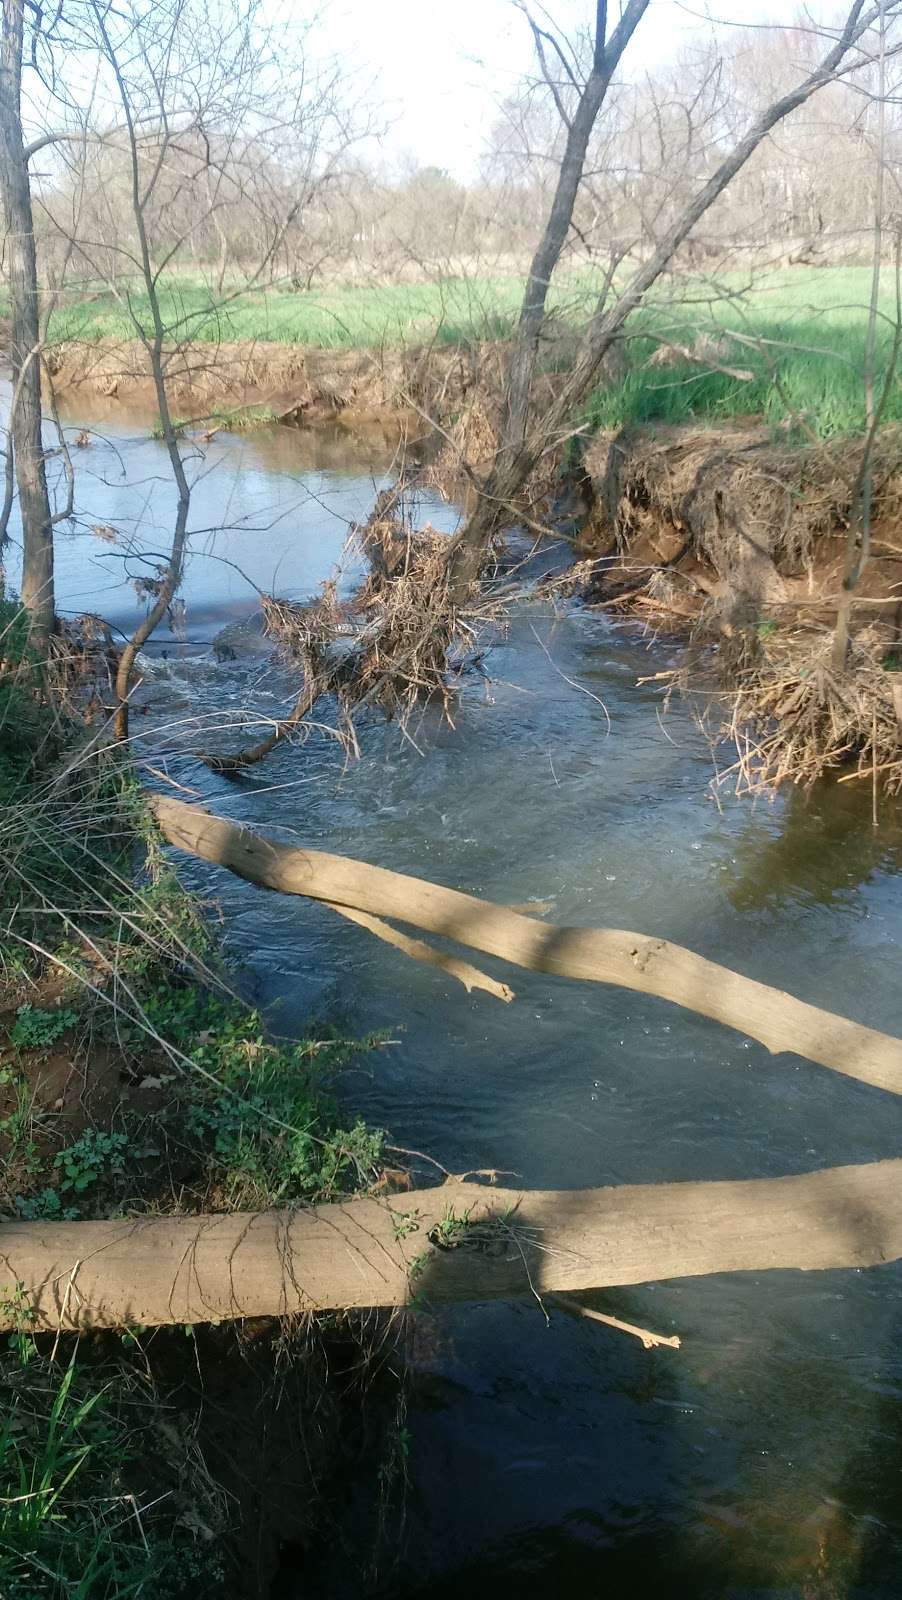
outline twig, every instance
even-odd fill
[[[565,1294],[558,1294],[554,1297],[570,1310],[581,1316],[621,1331],[639,1339],[646,1351],[658,1347],[681,1348],[681,1338],[677,1335],[668,1336],[658,1334],[610,1315],[599,1312],[584,1306]]]

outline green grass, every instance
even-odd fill
[[[250,292],[221,302],[199,281],[173,276],[161,288],[161,308],[170,336],[205,341],[260,341],[337,348],[392,346],[434,339],[451,346],[466,338],[501,337],[511,329],[522,291],[522,279],[455,279],[435,284],[403,284],[383,286],[344,286],[301,293],[279,287],[263,292]],[[57,310],[50,321],[50,338],[54,341],[135,338],[135,318],[143,328],[150,329],[150,310],[146,295],[137,285],[129,291],[128,304],[106,292]]]
[[[628,368],[623,378],[594,392],[586,416],[592,428],[616,429],[633,423],[706,424],[714,426],[737,420],[759,419],[773,428],[796,424],[823,439],[855,433],[865,426],[865,404],[863,378],[870,268],[800,270],[774,273],[750,292],[685,309],[649,306],[631,323]],[[712,342],[717,365],[750,371],[750,382],[696,362],[678,359],[657,365],[652,359],[664,339],[690,348],[698,338]],[[888,282],[881,300],[877,347],[878,382],[887,369],[896,306]],[[894,380],[885,413],[886,421],[902,421],[902,386]]]
[[[179,1514],[179,1472],[166,1462],[158,1430],[160,1420],[139,1365],[114,1355],[111,1340],[103,1358],[85,1356],[77,1343],[66,1339],[57,1359],[32,1339],[25,1323],[0,1351],[0,1379],[4,1400],[0,1434],[0,1593],[4,1600],[121,1600],[151,1593],[157,1600],[222,1595],[218,1549],[190,1530]]]
[[[597,390],[586,417],[594,427],[613,428],[637,422],[722,424],[732,419],[759,418],[774,427],[802,416],[807,427],[822,438],[860,430],[864,415],[862,374],[870,269],[863,267],[780,270],[759,278],[751,290],[736,276],[725,278],[718,298],[700,282],[680,285],[684,304],[665,302],[666,289],[629,324],[629,369],[623,378]],[[237,296],[219,307],[201,280],[174,274],[162,288],[164,317],[173,337],[212,341],[266,341],[331,348],[392,347],[431,340],[443,345],[508,336],[515,324],[523,282],[522,277],[450,279],[435,283],[372,286],[342,285],[299,293],[283,287]],[[132,314],[149,327],[147,298],[136,287],[127,306],[107,293],[58,309],[51,322],[52,339],[134,338]],[[691,346],[700,335],[718,339],[720,364],[751,370],[753,379],[746,383],[693,362],[649,365],[661,338]],[[597,276],[583,271],[560,279],[549,301],[559,329],[583,321],[597,285]],[[887,420],[902,420],[902,393],[895,385],[887,410]],[[881,308],[887,319],[895,315],[889,269]],[[880,344],[884,356],[891,337],[887,321],[881,323]],[[222,419],[233,428],[256,418]],[[566,358],[549,349],[547,365]],[[769,341],[756,349],[747,339]]]
[[[269,427],[280,422],[282,413],[265,404],[247,406],[225,410],[214,408],[203,413],[202,424],[205,430],[240,431],[251,431],[258,428]],[[199,426],[199,418],[178,416],[173,418],[173,428],[180,437],[185,431]],[[151,430],[151,437],[157,441],[164,437],[162,423],[158,420]]]

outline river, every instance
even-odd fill
[[[150,664],[140,741],[147,756],[232,818],[507,903],[542,902],[555,922],[614,925],[675,940],[741,971],[889,1032],[902,1033],[902,810],[887,803],[874,830],[869,797],[856,782],[765,803],[711,793],[712,756],[684,704],[661,719],[658,687],[636,681],[673,663],[676,648],[579,606],[524,605],[488,655],[488,679],[465,680],[453,730],[427,707],[410,740],[371,717],[352,764],[326,732],[285,747],[236,784],[217,777],[190,755],[197,728],[222,714],[272,716],[289,700],[290,680],[261,655],[218,662],[208,648],[216,629],[254,608],[253,583],[299,597],[315,592],[393,465],[388,441],[280,430],[219,438],[197,453],[184,644],[169,633]],[[655,1350],[556,1308],[547,1323],[535,1301],[417,1312],[407,1339],[406,1495],[390,1507],[375,1579],[360,1577],[373,1555],[381,1507],[364,1464],[351,1480],[326,1551],[283,1565],[283,1596],[452,1596],[543,1595],[557,1582],[571,1591],[703,1597],[891,1597],[902,1591],[902,1268],[862,1272],[738,1274],[587,1295],[586,1303],[682,1339],[681,1350]],[[186,882],[221,908],[226,949],[273,1028],[291,1034],[314,1016],[356,1031],[384,1030],[391,1042],[349,1067],[338,1086],[346,1106],[454,1171],[490,1167],[512,1172],[525,1188],[768,1176],[900,1154],[901,1102],[650,997],[482,964],[515,987],[510,1007],[401,956],[319,906],[263,893],[199,862],[185,863]],[[98,418],[92,444],[77,453],[79,526],[59,538],[60,606],[96,609],[127,628],[139,606],[125,579],[140,570],[136,550],[162,548],[172,503],[162,448],[122,416]],[[424,495],[420,515],[451,529],[455,511]],[[98,523],[120,530],[114,546],[88,530]]]

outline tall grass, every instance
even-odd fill
[[[747,292],[728,282],[725,287],[736,291],[685,309],[657,304],[634,316],[627,333],[629,358],[622,376],[594,391],[585,418],[592,428],[614,429],[633,423],[722,425],[734,420],[756,420],[825,439],[860,432],[865,424],[863,371],[870,268],[837,268],[776,272]],[[887,284],[882,300],[877,349],[878,387],[889,356],[895,312],[895,291]],[[902,421],[902,389],[896,380],[889,395],[884,420]],[[668,346],[689,348],[698,359],[683,359],[676,353],[662,361]]]
[[[454,279],[433,283],[366,286],[350,285],[299,293],[281,287],[218,299],[199,281],[173,276],[160,288],[161,310],[172,336],[206,341],[263,341],[334,348],[394,346],[430,340],[452,345],[466,339],[503,337],[510,331],[522,291],[522,279]],[[145,330],[150,329],[150,309],[146,296],[137,285],[129,289],[130,312],[117,297],[102,291],[88,299],[58,308],[50,320],[51,341],[135,338],[134,316]]]
[[[10,1350],[0,1353],[0,1380],[4,1393],[4,1415],[0,1428],[0,1594],[4,1600],[124,1600],[141,1594],[169,1600],[220,1591],[216,1552],[179,1525],[177,1494],[180,1487],[177,1469],[162,1474],[165,1515],[155,1506],[142,1507],[126,1482],[152,1481],[161,1471],[149,1461],[162,1456],[156,1434],[162,1415],[155,1410],[145,1374],[115,1353],[115,1341],[108,1341],[106,1353],[82,1357],[79,1346],[68,1338],[62,1342],[70,1358],[56,1361],[24,1332],[13,1337]]]

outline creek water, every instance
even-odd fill
[[[393,465],[387,441],[277,431],[219,438],[197,456],[187,587],[186,645],[164,638],[167,658],[149,664],[140,744],[152,759],[235,820],[509,903],[542,901],[555,922],[623,927],[673,939],[743,972],[890,1032],[902,1033],[902,810],[887,803],[873,829],[869,799],[855,782],[759,804],[711,793],[712,757],[684,705],[661,717],[658,685],[636,681],[671,664],[676,651],[589,610],[524,603],[485,661],[489,678],[463,679],[453,730],[426,706],[410,741],[374,718],[361,731],[361,758],[351,763],[325,731],[233,782],[218,778],[190,755],[198,727],[223,714],[277,715],[290,697],[290,678],[260,655],[217,662],[207,644],[219,626],[253,609],[253,583],[299,596],[314,592]],[[547,1323],[535,1301],[419,1311],[409,1332],[404,1507],[391,1506],[374,1576],[367,1577],[383,1508],[364,1464],[351,1479],[327,1550],[284,1569],[285,1596],[537,1594],[556,1581],[587,1593],[806,1597],[899,1596],[902,1582],[902,1268],[890,1265],[864,1272],[734,1274],[585,1296],[586,1303],[682,1339],[682,1349],[645,1352],[635,1341],[556,1308]],[[315,1016],[358,1032],[383,1029],[392,1042],[354,1062],[338,1085],[345,1106],[453,1170],[504,1168],[525,1188],[768,1176],[900,1154],[901,1102],[650,997],[482,964],[515,987],[510,1007],[401,956],[319,906],[261,892],[203,863],[184,863],[185,881],[220,908],[226,949],[273,1028],[291,1035]],[[123,420],[93,419],[99,437],[77,456],[79,527],[60,537],[60,604],[130,624],[138,605],[124,579],[163,538],[172,504],[162,449]],[[454,511],[427,495],[420,515],[451,528]],[[109,523],[132,542],[106,545],[87,529]]]

